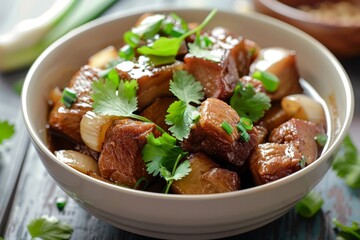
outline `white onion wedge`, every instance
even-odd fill
[[[284,97],[281,102],[281,105],[285,112],[291,117],[297,118],[305,120],[311,121],[325,125],[326,121],[324,110],[322,106],[319,102],[308,96],[303,94],[294,94]]]
[[[91,111],[88,111],[83,117],[80,123],[80,131],[81,137],[85,144],[91,149],[98,152],[101,152],[103,143],[107,129],[111,124],[113,120],[117,118],[118,117],[106,115],[98,115]]]
[[[55,156],[61,161],[73,168],[85,174],[87,174],[90,172],[100,175],[99,170],[97,162],[95,159],[85,154],[72,150],[58,150],[60,151],[55,151]]]

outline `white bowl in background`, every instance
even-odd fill
[[[219,11],[208,27],[215,26],[223,26],[256,42],[263,47],[278,46],[295,50],[301,76],[311,84],[325,101],[329,109],[331,131],[328,148],[317,161],[298,172],[274,182],[249,189],[228,193],[204,195],[169,195],[133,190],[109,184],[80,173],[57,159],[47,147],[46,128],[48,111],[47,100],[49,91],[56,86],[64,86],[71,77],[87,60],[89,56],[108,45],[121,42],[122,34],[132,26],[143,12],[122,12],[96,20],[77,29],[68,34],[49,47],[35,62],[27,75],[22,94],[22,111],[29,134],[45,167],[61,188],[81,206],[95,216],[115,226],[128,231],[157,238],[198,239],[216,238],[234,235],[260,227],[283,215],[293,207],[295,203],[319,182],[331,165],[331,156],[345,137],[352,119],[354,104],[354,99],[351,84],[346,73],[335,57],[322,45],[311,37],[289,25],[269,17],[254,13],[243,14]],[[211,9],[164,9],[151,12],[175,12],[186,20],[201,22]]]

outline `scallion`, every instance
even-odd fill
[[[324,147],[326,143],[328,138],[326,134],[320,134],[316,136],[315,135],[315,139],[318,144],[323,147],[323,145]]]
[[[124,42],[128,44],[130,47],[135,48],[139,45],[140,41],[140,36],[136,34],[131,31],[127,31],[127,33],[126,31],[123,37],[124,38]]]
[[[321,208],[324,202],[320,194],[316,192],[312,191],[309,193],[303,198],[300,202],[296,204],[295,209],[298,214],[306,218],[310,218],[314,216]]]
[[[302,156],[299,162],[299,164],[301,168],[301,169],[305,167],[306,165],[306,158],[303,156]]]
[[[274,92],[278,89],[279,85],[280,82],[278,77],[275,75],[267,71],[260,71],[258,70],[253,73],[252,77],[262,82],[265,89],[270,92]]]
[[[135,53],[133,48],[129,45],[128,44],[124,45],[120,50],[119,53],[119,57],[125,60],[131,60],[135,57]]]
[[[232,135],[233,130],[229,123],[227,121],[223,121],[221,125],[221,126],[225,131],[226,133],[230,135],[231,133]]]
[[[67,201],[64,197],[60,197],[56,199],[56,205],[59,211],[63,211],[67,203]]]
[[[77,100],[77,97],[76,92],[69,88],[65,88],[63,91],[61,100],[64,105],[68,108],[70,108],[73,103]]]

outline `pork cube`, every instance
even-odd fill
[[[183,70],[183,63],[177,60],[175,63],[158,67],[154,67],[150,66],[149,59],[144,56],[140,56],[136,62],[129,61],[125,61],[117,65],[116,69],[121,79],[129,80],[133,79],[137,80],[139,88],[137,92],[138,102],[138,109],[141,110],[148,106],[155,101],[156,98],[162,97],[173,96],[169,89],[169,84],[175,70]]]
[[[83,143],[80,134],[80,122],[83,116],[87,111],[92,110],[92,100],[90,95],[91,91],[91,86],[93,81],[99,79],[99,69],[95,68],[85,65],[79,71],[76,75],[72,78],[67,87],[76,92],[77,98],[70,108],[68,108],[59,100],[62,98],[58,98],[56,102],[53,103],[53,107],[50,112],[48,121],[50,130],[67,137],[76,142]]]
[[[293,118],[288,121],[282,124],[271,132],[269,136],[269,141],[276,143],[290,143],[294,144],[296,148],[298,148],[303,157],[305,157],[307,165],[315,161],[320,153],[321,147],[315,140],[316,135],[325,134],[324,128],[319,124],[312,122],[294,118]]]
[[[204,194],[219,193],[235,191],[240,189],[240,179],[237,174],[238,173],[220,167],[217,163],[202,153],[197,153],[195,154],[191,154],[188,159],[190,163],[191,171],[188,175],[181,179],[173,182],[171,188],[172,192],[179,194]]]
[[[142,150],[147,141],[146,137],[151,133],[157,134],[156,125],[152,123],[148,123],[126,119],[115,120],[107,131],[101,153],[98,162],[100,174],[103,178],[111,180],[119,184],[133,188],[139,178],[144,177],[150,180],[151,178],[147,172],[145,163],[142,158]]]
[[[237,167],[241,167],[245,162],[251,151],[257,143],[257,132],[255,128],[249,132],[250,136],[250,140],[246,142],[240,139],[240,135],[236,127],[236,125],[240,119],[239,114],[226,103],[218,99],[213,98],[209,98],[200,105],[199,111],[200,113],[200,118],[198,122],[191,130],[189,137],[183,141],[182,146],[186,151],[195,152],[203,152],[214,159],[234,165]],[[232,129],[232,133],[228,134],[221,126],[224,121],[228,122]]]
[[[249,158],[249,162],[250,168],[254,181],[256,185],[261,185],[287,176],[301,169],[301,165],[302,155],[295,145],[292,143],[281,144],[277,143],[265,143],[263,144],[259,144],[252,152]]]

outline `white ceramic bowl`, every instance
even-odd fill
[[[99,19],[76,30],[62,38],[50,47],[39,57],[30,70],[25,82],[22,95],[22,107],[26,125],[32,140],[45,167],[61,188],[81,206],[95,216],[119,228],[139,234],[160,238],[178,238],[205,239],[223,237],[233,235],[254,229],[272,221],[286,213],[301,198],[319,182],[331,164],[331,156],[344,138],[351,122],[354,105],[352,87],[347,75],[337,60],[326,48],[309,36],[286,24],[271,18],[253,13],[245,15],[220,11],[211,22],[210,26],[224,26],[242,35],[255,41],[262,46],[279,46],[295,50],[301,75],[318,91],[330,109],[331,129],[330,143],[327,149],[317,161],[299,172],[275,182],[245,190],[221,194],[185,196],[152,193],[123,188],[94,179],[75,170],[56,159],[47,147],[45,128],[48,114],[47,99],[50,89],[56,86],[64,86],[69,79],[86,61],[91,54],[111,44],[119,41],[123,33],[133,25],[141,14],[140,12],[122,13]],[[211,10],[189,9],[163,9],[159,12],[175,12],[189,21],[201,21]]]

